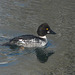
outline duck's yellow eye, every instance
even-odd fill
[[[48,30],[48,28],[45,29]]]

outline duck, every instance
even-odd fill
[[[44,47],[47,43],[48,41],[46,35],[49,34],[56,34],[50,27],[47,23],[44,23],[42,24],[38,27],[37,32],[38,36],[27,34],[28,35],[23,35],[15,37],[11,39],[7,42],[2,45],[5,46],[9,46],[14,48],[17,47],[25,47],[23,48],[27,47],[25,48],[38,47]]]

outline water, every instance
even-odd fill
[[[12,50],[8,47],[6,47],[0,46],[0,75],[75,75],[74,69],[75,63],[74,56],[75,58],[75,45],[74,47],[75,43],[75,15],[75,1],[73,0],[62,0],[64,1],[56,0],[37,0],[39,1],[35,0],[0,0],[0,45],[6,42],[10,39],[14,37],[19,36],[23,34],[32,34],[37,35],[36,31],[39,25],[45,22],[49,24],[52,29],[58,34],[54,35],[47,35],[49,43],[48,41],[48,43],[44,49],[34,49],[16,50]]]

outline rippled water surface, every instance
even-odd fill
[[[0,75],[75,75],[74,69],[75,69],[75,61],[74,59],[75,55],[74,51],[75,52],[75,32],[75,1],[73,0],[36,0],[0,0]],[[45,22],[48,23],[52,30],[53,30],[58,34],[54,35],[47,35],[48,39],[48,43],[45,48],[41,48],[33,49],[35,48],[29,49],[27,49],[27,48],[23,50],[19,49],[13,50],[15,49],[11,49],[8,47],[1,46],[1,44],[2,44],[8,41],[12,38],[18,36],[26,34],[32,34],[37,35],[36,31],[39,25]]]

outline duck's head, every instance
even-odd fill
[[[41,24],[38,28],[37,33],[39,36],[45,36],[47,34],[57,34],[55,32],[51,30],[50,26],[46,23]]]

